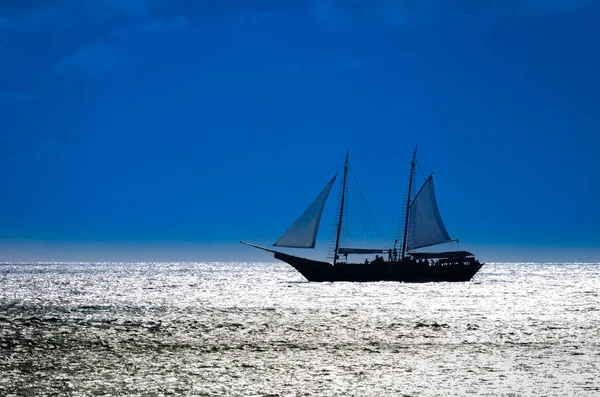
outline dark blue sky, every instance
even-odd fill
[[[194,259],[270,258],[237,245],[239,238],[267,244],[278,238],[341,166],[346,149],[350,149],[355,172],[384,237],[393,240],[401,210],[411,150],[418,141],[420,165],[425,173],[435,171],[439,207],[450,234],[469,248],[482,250],[487,259],[596,260],[600,255],[600,161],[597,156],[600,139],[600,5],[588,0],[435,1],[353,0],[196,2],[149,0],[86,2],[75,0],[13,0],[0,3],[0,259],[89,259]],[[331,219],[324,219],[320,239],[326,247]],[[401,153],[395,156],[363,157],[375,153]]]

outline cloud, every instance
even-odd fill
[[[148,0],[97,0],[93,1],[71,0],[50,0],[45,2],[29,1],[20,3],[10,8],[0,7],[0,30],[19,32],[57,30],[65,30],[76,26],[103,23],[113,19],[138,17],[139,18],[148,17],[154,8],[156,1]]]
[[[244,8],[232,11],[228,11],[222,16],[224,25],[226,25],[228,29],[234,29],[241,30],[255,28],[271,22],[281,15],[282,12],[268,9],[262,10],[263,9]]]
[[[394,29],[407,28],[448,18],[456,18],[486,15],[519,14],[557,14],[579,12],[586,6],[588,0],[455,0],[451,1],[439,0],[314,0],[310,8],[311,14],[325,28],[333,30],[347,30],[353,28],[363,20],[372,20],[388,28]]]
[[[104,5],[105,9],[111,10],[116,13],[137,16],[148,16],[154,8],[156,2],[149,0],[103,0],[105,1],[91,2],[84,2],[87,3],[95,3],[101,7]],[[73,2],[82,3],[81,0],[72,0]]]
[[[322,26],[330,30],[345,31],[353,28],[364,21],[371,21],[389,28],[398,28],[409,27],[420,24],[437,16],[441,16],[450,9],[456,8],[460,2],[472,3],[472,0],[456,0],[450,1],[432,0],[314,0],[311,9],[311,13]],[[476,3],[485,2],[481,0]]]
[[[246,9],[242,10],[242,11],[232,14],[230,18],[231,23],[238,26],[259,25],[277,16],[278,12],[266,10]]]
[[[523,4],[531,10],[537,11],[554,12],[575,12],[580,10],[586,6],[587,0],[523,0]]]
[[[161,32],[188,29],[190,25],[189,19],[181,15],[156,17],[164,0],[95,0],[91,1],[75,0],[21,0],[9,5],[0,1],[0,34],[7,31],[14,33],[33,33],[37,35],[49,33],[92,35],[99,39],[81,47],[72,53],[49,65],[49,75],[55,77],[79,78],[104,75],[118,64],[118,47],[115,43],[126,36],[149,32]]]
[[[40,100],[43,96],[36,94],[30,94],[18,92],[0,92],[0,104],[28,104]]]
[[[75,52],[59,60],[51,69],[51,74],[55,76],[74,77],[89,76],[93,77],[103,75],[114,68],[118,62],[117,52],[114,47],[107,43],[102,41],[97,41],[85,45],[81,47]]]
[[[110,31],[109,36],[121,42],[140,38],[140,36],[153,33],[160,33],[182,31],[189,29],[191,25],[189,21],[186,17],[179,15],[169,17],[150,20],[143,23],[133,24],[122,26]]]
[[[178,15],[168,19],[158,19],[150,22],[143,26],[142,30],[147,31],[154,32],[158,32],[179,30],[183,30],[189,28],[190,26],[189,20],[182,16]]]

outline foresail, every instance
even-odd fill
[[[321,217],[327,200],[337,175],[337,173],[330,182],[290,228],[272,245],[280,247],[301,248],[314,248]]]
[[[451,239],[442,221],[436,201],[432,176],[430,176],[426,181],[412,203],[410,208],[409,219],[409,228],[407,242],[407,249],[410,250],[442,243],[450,241]]]

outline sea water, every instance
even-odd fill
[[[367,283],[308,283],[290,267],[281,263],[39,263],[35,264],[0,264],[0,395],[68,395],[79,396],[100,395],[297,396],[428,396],[473,395],[600,396],[600,264],[486,264],[472,282],[411,284],[389,282]]]

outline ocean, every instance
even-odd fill
[[[531,264],[501,263],[485,265],[471,283],[308,283],[288,265],[280,263],[40,263],[32,264],[0,264],[0,396],[88,396],[93,395],[144,396],[188,395],[193,396],[438,396],[461,395],[484,396],[600,396],[600,264]]]

